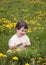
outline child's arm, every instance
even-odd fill
[[[20,43],[15,46],[18,47],[22,45],[24,43]]]
[[[23,44],[24,43],[20,43],[14,46],[9,46],[10,49],[15,49]]]
[[[29,47],[31,44],[30,43],[26,43],[24,47]]]
[[[24,47],[29,47],[31,45],[30,40],[28,36],[25,37],[25,42]]]

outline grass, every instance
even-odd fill
[[[9,64],[9,63],[8,63],[10,59],[11,62],[10,63],[12,63],[11,58],[14,56],[18,56],[20,61],[17,62],[20,63],[15,65],[23,65],[27,62],[31,63],[30,62],[30,60],[29,59],[33,57],[33,59],[34,57],[37,62],[37,60],[36,54],[41,54],[41,56],[43,59],[46,58],[46,0],[41,0],[35,1],[37,0],[33,1],[35,0],[30,1],[30,0],[29,1],[27,0],[23,1],[25,0],[0,0],[0,48],[0,52],[5,54],[8,49],[8,42],[12,35],[13,35],[17,32],[13,29],[16,27],[11,28],[11,29],[8,28],[4,29],[6,28],[2,26],[4,24],[9,24],[9,22],[8,23],[4,23],[4,21],[12,21],[10,22],[12,23],[16,22],[15,23],[19,20],[24,20],[28,22],[29,27],[31,31],[32,32],[27,32],[28,37],[29,36],[31,44],[32,45],[28,48],[27,49],[26,51],[20,54],[15,54],[11,55],[13,54],[7,56],[9,57],[6,59],[6,65]],[[43,60],[41,63],[42,64],[38,64],[41,65],[43,64],[44,65],[43,63],[46,63],[46,61]],[[3,27],[4,31],[1,31],[1,30]],[[1,19],[3,18],[6,18],[6,20]],[[31,65],[33,65],[32,62]],[[37,64],[36,62],[36,65],[39,65]],[[11,32],[8,31],[10,30]],[[32,22],[33,20],[33,24]],[[1,25],[2,27],[1,29]],[[0,62],[1,64],[1,60]],[[12,64],[14,65],[14,63]]]

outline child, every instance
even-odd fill
[[[16,25],[16,29],[14,30],[16,30],[16,34],[13,35],[9,41],[9,43],[8,44],[10,49],[13,50],[16,48],[17,49],[19,49],[24,50],[25,48],[30,46],[30,42],[29,38],[26,34],[28,28],[27,23],[23,21],[19,21]]]

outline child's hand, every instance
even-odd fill
[[[15,46],[10,46],[11,51],[12,50],[18,48]]]
[[[24,43],[20,43],[15,46],[10,46],[10,49],[13,49],[11,50],[15,49],[23,44]]]
[[[24,47],[29,47],[31,45],[28,43],[26,43]]]
[[[16,45],[16,47],[20,46],[24,43],[18,43],[20,44]]]

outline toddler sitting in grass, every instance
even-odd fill
[[[15,30],[16,30],[16,34],[13,35],[9,41],[8,44],[10,50],[18,49],[23,50],[27,48],[25,47],[29,47],[31,43],[30,42],[29,38],[26,34],[28,28],[27,23],[23,21],[18,21],[20,22],[17,22]],[[7,52],[8,52],[8,51],[7,50]]]

